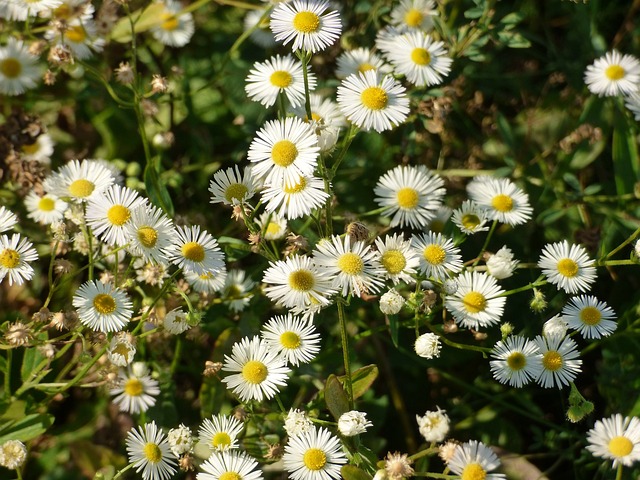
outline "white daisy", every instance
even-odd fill
[[[11,0],[15,9],[24,11],[24,14],[18,14],[13,18],[16,20],[26,20],[27,16],[37,17],[41,14],[45,14],[61,5],[62,0]]]
[[[514,256],[511,250],[505,246],[504,246],[494,254],[490,255],[486,262],[487,269],[489,274],[498,279],[503,279],[512,276],[519,263],[517,260],[514,260]]]
[[[595,456],[609,460],[613,460],[613,468],[622,465],[629,467],[634,463],[640,460],[640,419],[637,417],[624,417],[620,414],[616,414],[595,422],[594,427],[587,432],[587,440],[590,444],[585,448]]]
[[[38,255],[32,243],[18,233],[14,233],[10,238],[8,235],[0,235],[0,283],[7,277],[10,286],[14,284],[21,285],[32,278],[34,274],[34,269],[29,263],[38,259]]]
[[[596,279],[596,269],[594,266],[594,261],[590,259],[586,251],[582,246],[576,245],[570,245],[565,239],[564,241],[546,245],[537,264],[549,282],[568,293],[573,294],[588,291],[591,285]]]
[[[226,205],[236,205],[244,203],[254,195],[256,187],[250,167],[245,167],[242,174],[241,174],[237,165],[233,167],[216,172],[210,183],[209,190],[211,197],[210,203],[222,203]]]
[[[498,285],[495,278],[480,272],[474,272],[461,273],[455,280],[458,285],[456,292],[445,297],[445,306],[452,314],[456,322],[464,327],[476,329],[486,327],[498,323],[502,315],[506,298],[500,296],[505,292]]]
[[[449,431],[450,420],[445,410],[441,410],[438,406],[436,411],[426,411],[424,416],[416,415],[416,420],[419,427],[420,434],[424,437],[427,442],[442,442],[446,437]]]
[[[130,221],[125,224],[126,230],[126,237],[128,245],[127,249],[133,256],[141,256],[145,261],[157,264],[165,264],[168,260],[166,252],[173,245],[177,242],[177,231],[172,221],[166,216],[162,210],[155,206],[145,202],[141,207],[132,209]]]
[[[199,226],[181,226],[176,228],[177,239],[175,243],[165,251],[170,262],[181,268],[186,272],[190,271],[197,274],[214,273],[222,269],[224,265],[224,255],[221,251],[217,241],[205,230],[201,231]]]
[[[133,361],[137,350],[130,339],[130,335],[124,332],[119,332],[112,337],[107,353],[110,362],[114,365],[121,367],[125,367]]]
[[[384,76],[373,69],[362,73],[354,74],[342,81],[337,90],[337,100],[342,112],[348,120],[360,128],[366,131],[373,129],[379,132],[392,129],[405,121],[409,113],[409,100],[406,94],[406,89],[390,75]]]
[[[283,182],[279,182],[266,186],[261,195],[263,203],[266,203],[265,208],[266,212],[276,212],[280,216],[285,216],[290,220],[302,217],[309,214],[315,210],[324,206],[330,196],[324,191],[324,181],[320,178],[312,176],[297,176],[295,180],[288,185]]]
[[[246,337],[233,345],[231,356],[225,355],[222,371],[232,373],[221,380],[244,402],[255,400],[260,401],[271,398],[277,394],[278,388],[286,385],[290,371],[286,365],[285,360],[276,353],[270,350],[264,341],[260,340],[259,336],[255,336],[251,339]]]
[[[99,196],[114,183],[114,178],[110,170],[101,164],[94,161],[86,160],[80,161],[76,160],[72,160],[46,178],[43,183],[44,190],[64,200],[69,199],[73,202],[85,202]]]
[[[436,210],[441,206],[445,192],[444,182],[440,176],[432,172],[423,165],[418,166],[398,166],[384,174],[378,181],[374,190],[376,203],[385,209],[383,215],[392,217],[390,226],[409,226],[413,228],[424,228],[435,215]]]
[[[562,315],[569,327],[580,332],[584,338],[591,339],[597,339],[605,336],[609,336],[617,327],[615,311],[604,302],[599,301],[595,296],[581,295],[580,296],[571,298],[566,306],[562,309]]]
[[[420,30],[426,32],[432,30],[434,25],[433,21],[433,17],[438,15],[434,0],[402,0],[391,12],[391,24],[397,27]]]
[[[634,56],[627,54],[621,55],[618,51],[614,50],[607,53],[602,57],[595,60],[593,64],[588,66],[584,75],[584,80],[590,91],[599,96],[615,96],[621,94],[630,94],[638,91],[638,85],[640,82],[640,61]]]
[[[397,37],[403,35],[409,31],[408,27],[402,26],[397,27],[390,25],[386,26],[377,32],[376,37],[375,44],[377,49],[381,52],[388,52],[392,50],[392,46],[394,43]]]
[[[482,231],[486,231],[490,228],[486,224],[488,219],[487,217],[486,210],[482,208],[472,200],[465,200],[460,207],[452,212],[452,221],[464,234],[471,235]]]
[[[9,37],[7,45],[0,46],[0,93],[11,96],[19,95],[28,90],[36,87],[41,75],[37,62],[38,58],[30,53],[27,46],[20,40],[17,40],[13,37]]]
[[[257,133],[250,146],[248,154],[248,160],[253,163],[253,172],[255,176],[263,180],[268,184],[278,184],[295,185],[299,180],[300,176],[312,176],[317,163],[319,152],[316,135],[311,126],[300,119],[290,117],[283,120],[268,121]]]
[[[20,154],[23,159],[31,161],[36,161],[42,164],[48,165],[52,162],[50,158],[54,151],[54,141],[48,133],[41,133],[36,139],[34,143],[22,145],[20,148]]]
[[[245,307],[249,305],[250,301],[253,296],[252,290],[256,284],[251,278],[247,276],[245,270],[235,269],[231,269],[225,279],[224,288],[222,294],[225,302],[233,312],[237,312],[242,311]]]
[[[421,335],[417,338],[414,344],[414,350],[418,356],[428,359],[439,358],[440,355],[441,345],[439,336],[435,333],[429,332]]]
[[[340,36],[342,27],[338,11],[327,11],[330,2],[323,0],[294,0],[290,3],[282,2],[277,5],[272,12],[270,26],[276,41],[281,42],[285,45],[293,41],[292,51],[300,50],[313,53],[321,51],[334,43]]]
[[[340,470],[342,465],[348,462],[343,451],[339,439],[331,434],[328,429],[315,427],[297,435],[290,437],[285,447],[283,459],[284,469],[292,480],[337,480],[341,478]]]
[[[407,81],[419,87],[439,85],[450,72],[453,60],[447,56],[448,52],[444,47],[444,43],[440,41],[434,41],[431,36],[420,31],[415,31],[396,37],[390,50],[385,52],[386,56],[393,66],[395,72],[406,77]]]
[[[578,352],[576,342],[569,337],[563,337],[555,335],[548,336],[538,336],[533,340],[536,344],[542,356],[541,361],[542,365],[542,369],[535,381],[544,388],[552,388],[555,386],[560,389],[570,384],[581,370],[582,361]]]
[[[290,364],[297,367],[301,363],[310,363],[315,357],[320,350],[320,336],[311,322],[288,314],[285,316],[277,316],[273,317],[262,327],[261,336],[263,340],[269,348],[277,352]]]
[[[290,55],[283,56],[277,55],[262,63],[256,62],[247,77],[245,90],[250,99],[257,101],[266,107],[274,105],[279,94],[284,94],[293,107],[304,104],[305,100],[305,89],[301,62],[296,60]],[[308,73],[308,87],[310,91],[314,90],[316,85],[315,75],[307,67]]]
[[[542,370],[541,355],[537,346],[535,343],[521,336],[509,336],[503,341],[499,341],[494,347],[491,353],[493,360],[490,361],[491,370],[495,379],[502,383],[519,388],[525,385],[539,376]]]
[[[504,474],[488,473],[500,466],[500,461],[495,453],[491,448],[478,441],[472,440],[458,445],[457,445],[451,458],[448,463],[448,467],[454,474],[459,475],[462,479],[467,480],[483,479],[484,480],[495,480],[506,479]]]
[[[16,214],[12,212],[4,206],[0,206],[0,232],[4,232],[9,230],[13,228],[18,222]]]
[[[375,243],[380,263],[384,270],[384,276],[389,279],[395,284],[402,282],[409,284],[414,283],[413,275],[417,273],[416,269],[420,262],[418,254],[411,247],[411,242],[404,239],[402,234],[385,235],[384,240],[380,237],[375,239]]]
[[[261,234],[264,239],[272,241],[283,239],[287,231],[287,220],[275,213],[263,212],[256,220],[256,221],[260,228]]]
[[[325,271],[333,281],[333,286],[345,297],[352,294],[359,297],[364,293],[376,293],[383,284],[384,270],[376,257],[376,252],[370,249],[365,242],[359,241],[351,242],[351,238],[347,234],[342,240],[338,235],[322,240],[316,245],[313,255],[316,266]]]
[[[103,283],[98,281],[90,280],[80,286],[73,297],[73,306],[77,309],[80,322],[92,330],[106,333],[120,331],[129,321],[133,315],[132,303],[127,294],[122,290],[115,287],[110,283]]]
[[[504,178],[494,178],[486,176],[482,176],[474,179],[467,186],[467,191],[470,199],[476,202],[480,207],[485,209],[489,218],[512,226],[526,223],[531,217],[533,211],[529,203],[529,196],[509,180]]]
[[[165,437],[164,433],[157,427],[154,421],[140,426],[137,430],[133,429],[129,431],[126,441],[127,452],[129,456],[129,461],[138,473],[142,472],[142,476],[143,480],[168,480],[177,472],[177,458],[171,450],[170,444]]]
[[[262,9],[256,9],[254,10],[249,10],[244,19],[244,27],[245,31],[253,30],[250,35],[250,39],[257,45],[265,49],[273,48],[276,44],[273,34],[269,28],[270,22],[269,17],[263,18],[266,10]]]
[[[84,0],[62,0],[61,4],[49,12],[44,12],[46,16],[50,13],[52,17],[56,19],[67,21],[74,19],[79,19],[83,21],[92,19],[95,12],[94,6]]]
[[[118,384],[114,388],[110,389],[110,394],[114,396],[113,401],[118,407],[120,411],[127,412],[131,414],[138,414],[146,411],[156,403],[156,397],[160,394],[159,383],[149,375],[146,368],[139,372],[131,365],[126,370],[121,369],[118,374]]]
[[[46,194],[42,196],[38,195],[35,191],[31,191],[24,200],[26,208],[28,212],[27,216],[40,224],[47,225],[51,224],[64,218],[64,213],[69,205],[55,196],[50,194]]]
[[[164,7],[157,24],[151,28],[152,36],[163,44],[173,47],[182,47],[188,43],[193,35],[195,28],[192,14],[188,12],[181,13],[183,8],[180,2],[172,0],[166,0],[162,3]]]
[[[317,94],[310,94],[310,99],[311,121],[309,121],[304,103],[291,109],[294,114],[311,125],[318,138],[318,145],[321,152],[328,152],[334,147],[338,139],[340,129],[346,125],[346,120],[335,103],[330,99]]]
[[[375,70],[390,74],[390,70],[381,57],[367,48],[357,48],[352,50],[346,51],[339,55],[336,60],[336,76],[340,79],[344,79],[353,74],[360,73],[370,70]]]
[[[184,277],[187,282],[196,292],[210,294],[222,290],[225,284],[227,276],[226,266],[219,271],[215,272],[209,272],[198,275],[198,274],[191,272],[185,272]]]
[[[207,445],[211,451],[220,451],[239,448],[237,437],[242,431],[244,427],[239,420],[232,416],[218,414],[204,420],[198,431],[199,441]]]
[[[204,473],[199,473],[195,476],[197,480],[262,480],[263,476],[259,466],[258,462],[243,451],[234,450],[229,451],[215,452],[205,461],[200,466]]]
[[[106,41],[98,36],[96,23],[91,19],[79,19],[77,18],[66,21],[66,27],[62,33],[57,29],[51,28],[45,32],[45,37],[51,44],[57,40],[59,44],[62,44],[69,48],[75,58],[82,60],[90,58],[94,52],[102,52]]]
[[[432,279],[438,281],[443,281],[453,274],[460,272],[463,266],[462,259],[459,248],[455,247],[452,240],[444,236],[440,233],[428,232],[411,237],[411,246],[419,257],[420,270],[428,279]]]
[[[367,428],[373,426],[372,422],[366,419],[366,413],[360,411],[352,410],[342,414],[338,420],[338,430],[342,436],[348,437],[358,435],[365,433]]]

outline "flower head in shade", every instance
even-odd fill
[[[157,381],[150,376],[147,369],[140,366],[141,362],[133,364],[126,369],[121,369],[118,375],[118,385],[110,390],[110,394],[116,397],[112,400],[118,407],[120,411],[136,414],[146,411],[156,403],[156,398],[160,393],[159,385]]]
[[[471,235],[482,231],[486,231],[490,228],[486,224],[488,219],[486,210],[482,208],[473,201],[469,200],[465,200],[459,208],[453,211],[452,216],[452,221],[464,234]]]
[[[10,470],[16,470],[23,465],[27,457],[27,448],[20,440],[9,440],[0,445],[0,465]]]
[[[76,203],[85,202],[102,195],[102,193],[114,183],[114,178],[111,171],[103,165],[95,161],[86,160],[80,161],[76,160],[72,160],[53,173],[44,180],[43,186],[46,191],[56,196],[65,200],[69,200]]]
[[[259,102],[266,107],[270,107],[276,103],[278,95],[283,94],[294,108],[305,103],[305,91],[302,66],[301,62],[290,55],[283,56],[277,55],[261,63],[256,62],[246,79],[245,90],[250,99]],[[307,77],[309,90],[314,90],[316,85],[316,78],[312,72],[308,71]]]
[[[290,370],[286,365],[284,359],[275,352],[268,348],[267,344],[256,336],[251,339],[247,337],[232,346],[232,356],[225,355],[222,370],[231,373],[222,380],[244,403],[251,400],[260,401],[271,398],[277,393],[279,388],[286,385]]]
[[[211,194],[211,203],[222,203],[226,205],[236,205],[244,203],[254,195],[256,187],[250,167],[245,167],[242,174],[237,166],[216,172],[210,183],[209,190]]]
[[[226,276],[222,294],[225,302],[233,312],[240,312],[249,304],[253,295],[252,289],[257,285],[251,278],[247,276],[246,271],[238,269],[231,269]]]
[[[496,480],[507,478],[503,474],[489,473],[500,466],[500,462],[497,456],[492,449],[480,442],[472,440],[457,446],[451,459],[448,464],[449,469],[455,474],[461,476],[462,479],[473,479]]]
[[[239,420],[232,416],[218,414],[204,420],[198,431],[199,440],[208,446],[211,451],[220,451],[239,448],[237,437],[243,430],[243,425]]]
[[[44,194],[42,197],[32,190],[25,199],[25,205],[28,212],[27,216],[40,224],[49,225],[64,218],[64,213],[69,205],[65,202],[52,194]]]
[[[290,365],[297,366],[302,363],[308,363],[312,361],[320,350],[320,336],[317,332],[315,326],[308,319],[304,319],[290,315],[284,316],[276,316],[270,319],[262,328],[261,333],[261,337],[268,347],[283,357]]]
[[[189,314],[180,308],[175,308],[167,313],[163,321],[163,325],[165,330],[170,333],[174,335],[178,335],[191,328],[192,325],[189,322]]]
[[[19,222],[16,215],[4,206],[0,206],[0,233],[11,229]]]
[[[61,32],[55,28],[49,28],[45,33],[45,37],[49,42],[63,45],[70,50],[73,57],[82,60],[90,58],[94,52],[100,52],[104,49],[105,40],[98,35],[97,27],[92,18],[74,18],[65,22],[65,29]]]
[[[604,302],[599,301],[595,296],[581,295],[580,296],[571,298],[566,306],[562,309],[562,316],[567,323],[569,328],[579,331],[586,339],[597,339],[611,334],[617,327],[615,311]]]
[[[109,283],[103,283],[99,281],[90,280],[80,286],[73,298],[73,306],[77,309],[80,322],[92,330],[108,333],[120,331],[129,321],[133,315],[132,303],[127,294],[122,290]]]
[[[201,274],[197,274],[193,272],[185,272],[185,279],[196,292],[210,294],[220,291],[224,288],[227,276],[226,266],[218,272],[209,272]]]
[[[445,280],[452,274],[456,274],[462,270],[462,257],[460,254],[460,249],[454,246],[453,241],[439,233],[428,232],[411,238],[412,247],[419,256],[420,266],[420,271],[428,278],[435,280]]]
[[[415,353],[419,356],[428,359],[438,358],[440,356],[441,344],[438,335],[434,333],[429,332],[421,335],[416,339],[414,346]]]
[[[538,263],[538,267],[542,269],[542,273],[546,276],[548,281],[568,293],[573,294],[589,291],[591,284],[596,280],[596,269],[594,266],[594,261],[590,259],[586,251],[582,246],[576,245],[570,245],[565,239],[564,241],[546,245],[543,250]]]
[[[173,223],[161,209],[150,204],[144,204],[143,206],[136,208],[131,211],[131,217],[130,221],[126,223],[126,234],[128,241],[128,251],[135,256],[141,256],[145,261],[157,264],[161,264],[168,263],[167,251],[176,243],[178,238],[176,229]]]
[[[548,320],[543,324],[542,333],[545,337],[551,336],[555,336],[564,337],[566,334],[568,329],[568,325],[564,318],[560,315],[556,315]]]
[[[528,195],[507,178],[494,178],[486,176],[482,176],[476,178],[467,185],[467,191],[471,200],[486,210],[489,219],[498,221],[512,226],[525,223],[531,218],[533,210],[530,205]]]
[[[187,227],[185,226],[176,228],[177,237],[176,242],[165,251],[170,261],[185,271],[190,271],[200,275],[201,274],[220,271],[224,266],[224,255],[221,251],[217,241],[205,230],[201,231],[199,226],[195,226]]]
[[[20,147],[20,155],[23,160],[35,161],[48,166],[51,162],[50,158],[54,151],[54,142],[51,136],[47,133],[40,133],[33,144],[25,144]]]
[[[330,198],[324,189],[324,182],[320,177],[299,175],[295,179],[292,184],[286,184],[283,180],[266,186],[262,193],[262,201],[266,203],[265,210],[270,213],[275,211],[280,216],[285,217],[290,220],[302,217],[325,205],[326,201]]]
[[[636,417],[624,417],[620,414],[611,415],[613,416],[596,421],[594,427],[587,432],[587,440],[590,444],[585,448],[595,456],[609,460],[613,460],[613,468],[622,465],[629,467],[640,459],[640,420]]]
[[[197,480],[260,480],[264,477],[257,461],[243,451],[237,450],[229,450],[225,451],[215,452],[200,466],[204,473],[197,473]]]
[[[337,100],[341,111],[349,121],[365,131],[373,129],[379,132],[392,129],[405,121],[409,113],[409,100],[406,95],[406,89],[390,75],[385,75],[374,70],[369,70],[364,72],[351,75],[341,82],[337,90]]]
[[[495,379],[501,383],[520,388],[538,377],[542,372],[541,355],[538,346],[533,342],[521,336],[510,336],[503,340],[499,341],[494,347],[491,355],[493,359],[490,362],[491,370]]]
[[[344,436],[355,436],[366,432],[366,429],[374,425],[366,417],[366,413],[354,410],[352,410],[342,414],[338,420],[338,431]]]
[[[284,421],[284,428],[288,436],[292,437],[308,431],[314,429],[313,423],[309,418],[306,412],[296,409],[290,409]]]
[[[553,388],[554,386],[560,389],[570,384],[581,370],[582,361],[575,341],[568,337],[561,337],[556,335],[544,336],[535,337],[534,341],[540,351],[542,368],[535,381],[544,388]]]
[[[512,276],[519,262],[513,259],[514,256],[511,250],[505,246],[504,246],[486,260],[487,269],[490,275],[498,279],[503,279]]]
[[[449,431],[449,425],[450,421],[446,411],[437,407],[437,411],[426,411],[424,416],[416,415],[416,420],[421,434],[427,442],[442,442],[446,437]]]
[[[4,234],[0,236],[0,283],[7,277],[9,285],[17,284],[22,285],[24,281],[30,280],[34,274],[34,270],[30,263],[38,259],[38,255],[32,243],[17,233],[15,233],[10,236]]]
[[[327,480],[332,479],[337,480],[341,478],[340,471],[341,465],[347,463],[346,457],[342,450],[339,439],[332,435],[326,428],[314,428],[289,438],[285,448],[285,452],[283,457],[284,469],[292,480]]]
[[[396,27],[403,28],[410,30],[419,30],[425,32],[429,31],[433,29],[433,17],[438,15],[435,2],[434,0],[402,0],[391,12],[391,24]]]
[[[327,152],[332,150],[338,139],[340,129],[346,125],[346,120],[340,111],[336,103],[331,99],[313,93],[309,96],[311,115],[311,119],[309,119],[304,102],[297,106],[292,108],[291,111],[305,122],[310,124],[317,136],[319,148],[321,152]]]
[[[356,48],[356,49],[343,52],[336,60],[337,69],[336,70],[336,76],[340,79],[344,79],[353,74],[360,73],[370,70],[378,70],[384,73],[389,73],[390,68],[386,65],[381,57],[367,48]]]
[[[631,94],[638,91],[638,85],[640,82],[640,61],[634,56],[627,54],[622,55],[618,51],[614,50],[607,53],[602,57],[595,60],[593,64],[588,66],[584,75],[584,81],[591,92],[599,96],[615,96],[621,94]]]
[[[384,276],[395,284],[402,282],[409,284],[414,282],[412,275],[415,275],[420,261],[418,255],[415,250],[411,248],[411,242],[404,239],[401,234],[394,234],[392,235],[387,235],[383,238],[376,238],[375,243],[380,263],[385,271]]]
[[[464,272],[457,277],[458,289],[454,294],[445,296],[445,306],[452,314],[456,322],[464,327],[476,329],[486,327],[498,323],[502,315],[506,298],[501,296],[504,292],[497,284],[495,278],[479,272]]]
[[[338,12],[328,9],[330,3],[326,0],[294,0],[290,2],[282,2],[277,5],[272,12],[270,26],[276,41],[281,42],[286,45],[292,42],[292,51],[300,50],[315,53],[323,50],[334,43],[340,37],[342,26]]]
[[[161,12],[157,24],[151,28],[152,35],[160,42],[165,45],[173,47],[181,47],[189,43],[194,32],[194,22],[192,14],[188,12],[181,13],[183,7],[180,2],[172,0],[166,0],[160,2],[164,7]]]
[[[261,234],[264,238],[264,239],[273,241],[282,239],[287,233],[287,220],[275,213],[264,212],[257,218],[257,222],[260,228]]]
[[[126,440],[126,447],[129,458],[129,461],[137,472],[142,474],[143,480],[168,480],[177,472],[177,458],[171,449],[171,446],[164,434],[156,425],[154,421],[143,425],[129,431]]]
[[[37,64],[38,58],[30,53],[27,46],[21,41],[10,36],[6,45],[0,46],[0,93],[4,95],[13,96],[22,94],[27,90],[35,88],[40,78],[40,70]]]

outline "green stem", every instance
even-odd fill
[[[176,372],[181,359],[182,352],[183,348],[183,339],[181,335],[178,335],[176,341],[176,345],[173,356],[170,368],[170,374],[172,378]]]
[[[525,291],[533,289],[546,284],[548,282],[542,278],[544,278],[542,275],[532,283],[529,283],[528,285],[507,291],[497,296],[500,297],[504,297],[508,296]]]
[[[50,262],[49,264],[47,276],[49,285],[49,292],[47,297],[44,303],[42,308],[46,308],[49,304],[51,300],[55,290],[55,283],[53,277],[53,271],[55,259],[56,252],[60,241],[55,241],[52,247],[51,254]]]
[[[618,464],[616,472],[616,480],[622,480],[623,466],[623,464]]]
[[[117,472],[115,476],[111,479],[113,480],[116,480],[121,477],[124,473],[133,468],[133,464],[129,464],[121,470]]]
[[[297,54],[302,63],[303,78],[305,97],[305,111],[309,122],[313,121],[312,120],[312,114],[310,102],[309,86],[308,81],[308,64],[310,60],[312,55],[310,52],[306,52],[298,51]]]
[[[333,165],[329,171],[329,180],[333,179],[351,144],[354,139],[359,131],[358,126],[351,124],[347,133],[344,138],[341,146],[340,151]]]
[[[498,222],[497,220],[494,220],[488,234],[482,247],[472,266],[474,266],[474,267],[478,264],[481,259],[483,254],[486,250],[497,226]]]
[[[288,413],[288,411],[286,410],[280,397],[277,393],[275,396],[275,398],[277,403],[282,413],[286,416]]]
[[[408,457],[414,461],[422,457],[440,452],[438,447],[431,447],[416,453]]]
[[[608,254],[606,255],[604,259],[606,260],[608,259],[618,252],[634,240],[640,235],[640,228],[639,226],[631,236],[630,236],[622,243]]]
[[[344,306],[342,302],[338,301],[337,304],[340,329],[343,358],[345,373],[345,379],[346,391],[349,403],[350,410],[354,409],[353,387],[349,355],[349,350],[348,335],[345,315],[344,312]]]

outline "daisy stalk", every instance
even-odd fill
[[[350,410],[354,409],[353,387],[349,354],[349,349],[348,334],[344,310],[344,301],[340,296],[336,299],[340,329],[342,350],[343,354],[343,360],[345,371],[345,375],[346,391]]]

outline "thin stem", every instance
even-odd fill
[[[60,241],[55,241],[52,247],[51,253],[50,264],[49,262],[48,272],[47,276],[49,285],[49,292],[47,297],[44,303],[42,308],[46,308],[50,302],[54,293],[55,289],[55,283],[53,277],[53,271],[56,253]]]
[[[498,222],[497,220],[494,220],[488,234],[482,247],[478,255],[473,263],[474,268],[477,264],[478,264],[483,254],[486,250],[497,226]]]
[[[344,306],[342,302],[338,301],[337,304],[340,329],[343,358],[345,373],[345,379],[346,391],[349,403],[350,410],[354,409],[353,387],[352,380],[350,363],[349,352],[348,334],[347,329],[346,320],[344,312]]]
[[[277,394],[276,393],[275,398],[277,403],[282,413],[286,416],[288,413],[284,406],[282,401],[279,395]]]
[[[181,335],[177,335],[176,344],[170,368],[170,373],[172,377],[176,373],[178,366],[180,362],[183,349],[183,340]]]
[[[618,252],[640,235],[640,228],[639,226],[637,230],[622,243],[617,247],[606,255],[604,259],[607,260]]]
[[[310,102],[309,86],[308,77],[308,64],[311,58],[311,52],[306,52],[298,51],[297,54],[302,63],[303,78],[305,97],[305,111],[309,122],[313,121],[312,120],[312,114]]]
[[[129,464],[121,470],[116,473],[112,480],[116,480],[133,467],[133,464],[131,463]]]
[[[6,370],[4,378],[4,395],[6,399],[11,398],[10,375],[11,371],[12,357],[12,349],[8,349],[6,357]]]

